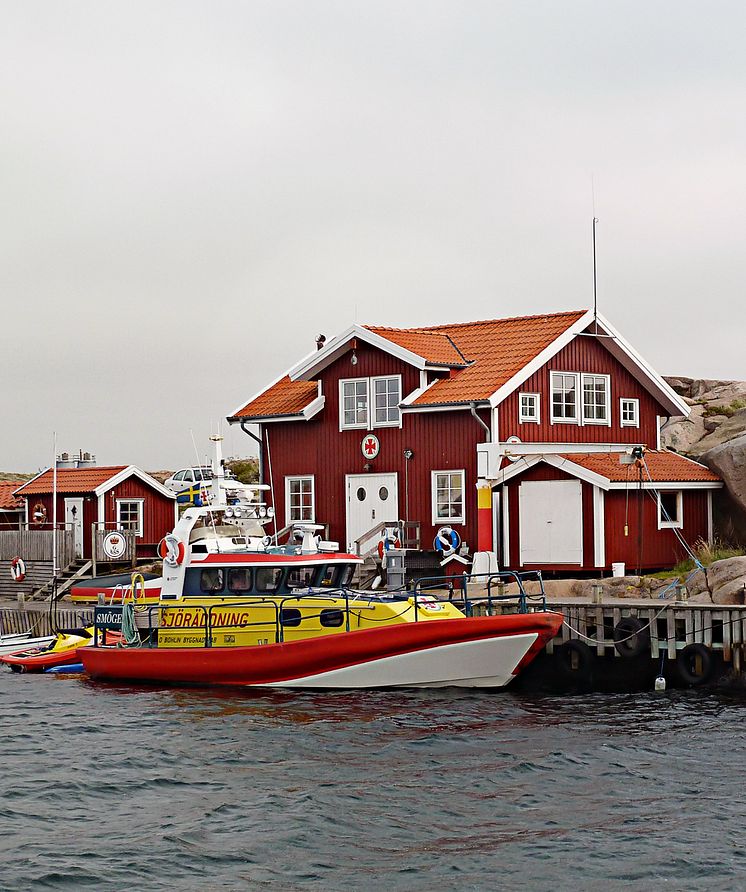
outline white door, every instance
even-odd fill
[[[519,499],[520,564],[560,564],[583,565],[583,535],[582,486],[579,480],[553,480],[549,481],[528,481],[520,484]]]
[[[398,490],[397,473],[390,474],[347,475],[347,549],[352,550],[357,539],[382,522],[398,522]]]
[[[76,557],[82,557],[83,551],[83,498],[65,498],[65,523],[73,527],[74,533],[74,545]]]

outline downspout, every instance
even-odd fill
[[[263,463],[263,439],[247,428],[248,422],[241,421],[240,426],[243,431],[254,440],[256,441],[259,446],[258,458],[259,464],[258,470],[259,476],[259,483],[264,484]]]
[[[486,435],[486,439],[485,442],[491,442],[491,432],[489,427],[478,415],[476,409],[476,402],[470,402],[470,410],[471,414],[474,418],[485,431]]]

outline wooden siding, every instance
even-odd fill
[[[117,520],[116,502],[120,500],[133,499],[143,499],[143,536],[137,538],[137,553],[138,557],[155,556],[158,543],[168,533],[172,531],[175,523],[174,501],[163,495],[135,476],[131,476],[104,494],[104,521],[113,528]]]
[[[628,573],[634,573],[638,565],[638,532],[640,528],[638,517],[638,490],[630,484],[628,510],[625,490],[612,490],[604,492],[605,569],[610,569],[613,563],[624,562]],[[672,529],[658,529],[657,502],[652,491],[642,490],[642,570],[669,568],[687,556],[685,551]],[[508,483],[510,556],[505,566],[520,570],[519,488],[522,481],[577,479],[562,470],[540,463]],[[683,528],[677,532],[692,546],[699,538],[708,539],[707,490],[683,490]],[[563,565],[552,567],[542,565],[541,569],[561,571],[569,576],[574,568],[586,571],[599,570],[595,566],[594,543],[593,486],[583,480],[583,565],[579,569]],[[628,535],[624,536],[625,516],[628,524]],[[525,565],[523,569],[532,569],[532,565]]]
[[[499,407],[499,434],[503,442],[511,436],[517,436],[524,442],[559,443],[640,443],[655,449],[657,443],[657,415],[668,414],[654,398],[630,373],[624,366],[593,338],[578,336],[507,398]],[[551,371],[575,372],[611,375],[611,425],[551,423],[551,399],[550,376]],[[540,393],[540,423],[519,422],[519,392]],[[640,427],[622,427],[620,423],[620,398],[639,398],[639,411]]]
[[[339,379],[401,374],[404,397],[419,386],[420,378],[418,370],[375,348],[359,342],[355,350],[358,363],[352,366],[350,350],[321,373],[322,391],[326,399],[324,410],[312,420],[264,425],[269,438],[278,527],[286,526],[285,505],[285,477],[311,475],[315,478],[316,521],[330,524],[330,537],[344,545],[346,539],[346,475],[366,473],[365,465],[369,464],[369,473],[396,473],[398,477],[399,519],[420,521],[422,549],[431,550],[436,528],[432,523],[431,474],[433,470],[465,470],[466,523],[454,526],[471,547],[476,547],[476,445],[484,440],[484,431],[466,410],[403,415],[403,428],[384,427],[371,429],[380,441],[380,453],[374,460],[366,460],[361,453],[362,438],[369,432],[361,429],[339,431]],[[409,463],[409,511],[406,517],[405,449],[412,449],[414,456]],[[266,443],[262,457],[266,483],[270,482]],[[483,420],[488,423],[488,414],[483,413]]]

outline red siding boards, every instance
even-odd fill
[[[366,473],[365,465],[369,464],[368,473],[394,473],[398,475],[399,517],[386,519],[420,520],[422,548],[430,551],[437,527],[432,524],[431,475],[432,470],[465,470],[466,523],[454,525],[464,541],[476,548],[476,445],[484,440],[484,431],[467,410],[405,414],[402,427],[376,427],[371,430],[380,440],[380,452],[374,460],[365,459],[360,445],[368,431],[361,429],[339,431],[339,380],[401,374],[403,396],[420,386],[419,371],[384,352],[360,342],[354,350],[357,363],[351,364],[352,349],[320,373],[325,401],[324,410],[312,420],[264,425],[264,431],[269,437],[269,457],[265,442],[263,458],[265,482],[269,482],[269,460],[270,456],[279,528],[289,523],[285,513],[285,477],[290,476],[314,475],[315,481],[316,521],[330,524],[330,538],[344,544],[346,538],[346,475]],[[408,468],[408,517],[404,450],[414,452]],[[482,413],[483,420],[488,423],[488,414]]]
[[[161,539],[173,529],[175,521],[174,502],[155,491],[139,478],[131,476],[104,494],[104,520],[113,526],[117,520],[116,502],[120,500],[143,499],[143,536],[137,540],[137,553],[141,556],[155,556],[157,546]]]
[[[503,442],[511,436],[518,436],[523,442],[560,443],[627,443],[644,444],[654,449],[657,444],[657,415],[666,415],[665,411],[644,387],[631,375],[629,371],[594,338],[578,336],[551,360],[522,384],[499,405],[499,426],[500,438]],[[552,371],[574,372],[611,375],[611,425],[551,423],[551,398],[550,375]],[[540,423],[519,422],[519,392],[540,393]],[[620,423],[620,398],[635,398],[640,400],[639,411],[640,427],[622,427]]]

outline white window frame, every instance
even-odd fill
[[[640,424],[640,402],[639,398],[634,398],[620,397],[620,406],[619,410],[620,414],[620,423],[621,427],[632,427],[639,428]],[[634,417],[632,421],[626,420],[625,421],[624,414],[625,403],[629,403],[633,405],[633,413]]]
[[[551,423],[570,424],[580,425],[582,421],[582,402],[581,377],[579,373],[562,371],[550,371],[550,413]],[[554,415],[554,381],[557,376],[571,377],[575,377],[575,382],[576,404],[575,403],[576,414],[576,418],[558,417]]]
[[[451,525],[455,524],[466,525],[466,474],[465,469],[443,469],[431,471],[431,495],[432,523],[435,525]],[[438,475],[460,475],[462,496],[461,505],[461,517],[442,517],[438,515],[437,486],[437,479]]]
[[[402,424],[402,414],[399,405],[402,399],[402,377],[400,374],[371,377],[368,390],[369,409],[368,409],[371,428],[388,427],[396,427],[401,428]],[[396,408],[397,408],[398,419],[396,421],[376,422],[375,387],[376,382],[394,380],[398,381],[398,389],[399,397]]]
[[[534,392],[519,392],[518,396],[519,416],[519,423],[532,423],[539,424],[541,420],[540,411],[540,393]],[[535,416],[530,416],[524,415],[523,408],[523,397],[530,397],[534,399],[535,411]]]
[[[316,512],[315,495],[315,479],[314,475],[293,475],[285,477],[285,519],[286,525],[297,523],[315,523]],[[293,519],[291,516],[291,483],[296,481],[310,481],[311,507],[311,519]]]
[[[340,431],[344,430],[361,429],[370,430],[371,408],[370,389],[370,379],[366,377],[356,377],[358,378],[340,379],[339,384],[339,427]],[[365,384],[366,390],[366,418],[365,422],[356,422],[351,424],[345,423],[344,392],[344,384],[359,384],[361,383]]]
[[[116,500],[116,521],[118,529],[125,529],[122,525],[123,523],[121,516],[121,506],[125,503],[129,504],[136,503],[138,506],[138,525],[135,533],[137,538],[143,538],[144,534],[144,498],[122,498]],[[126,529],[130,530],[132,528],[128,527]]]
[[[665,490],[658,492],[657,505],[658,529],[679,529],[683,528],[684,521],[683,514],[683,490]],[[675,494],[677,499],[677,515],[676,519],[670,521],[664,518],[662,508],[661,496],[663,492]]]
[[[611,426],[611,392],[610,375],[593,373],[582,373],[580,376],[580,404],[582,419],[582,424],[587,425]],[[607,416],[605,419],[587,418],[585,414],[585,409],[584,390],[586,379],[603,379],[605,390],[605,403]]]

